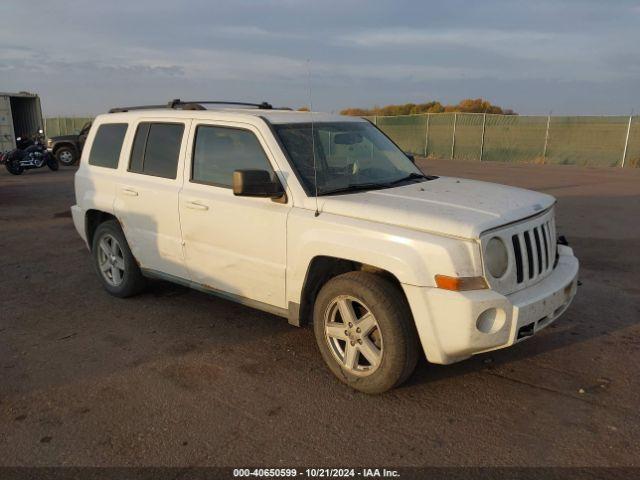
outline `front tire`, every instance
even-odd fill
[[[59,164],[58,160],[54,157],[52,157],[50,156],[47,160],[47,164],[48,168],[52,171],[56,171],[59,170]]]
[[[412,315],[403,292],[390,281],[379,275],[358,271],[343,274],[332,279],[323,286],[318,295],[314,307],[314,331],[320,352],[329,368],[339,380],[360,391],[372,394],[384,392],[404,382],[414,370],[419,356],[419,345]]]
[[[78,156],[75,150],[71,147],[64,146],[57,149],[55,153],[55,156],[59,163],[65,166],[71,166],[75,164]]]
[[[119,224],[116,220],[110,220],[100,224],[97,228],[93,238],[92,247],[92,253],[95,270],[105,289],[112,295],[123,298],[137,294],[144,289],[146,282],[135,259],[132,254],[125,237]]]

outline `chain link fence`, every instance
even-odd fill
[[[640,167],[640,118],[636,116],[537,116],[460,113],[438,113],[432,114],[366,117],[379,127],[407,152],[417,155],[436,158],[472,161],[490,161],[593,166],[611,166]],[[45,119],[45,130],[48,137],[78,133],[84,124],[93,119],[89,117],[51,117]]]
[[[609,166],[640,167],[640,119],[636,116],[536,116],[459,113],[441,113],[414,115],[367,117],[386,133],[404,150],[415,155],[444,159],[578,165],[585,166]]]

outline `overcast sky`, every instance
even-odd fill
[[[640,110],[640,1],[536,0],[433,1],[407,0],[242,0],[228,1],[126,0],[1,0],[0,5],[0,91],[34,91],[41,95],[45,115],[79,115],[100,113],[115,105],[165,102],[172,98],[199,99],[267,100],[277,105],[298,107],[308,103],[307,59],[310,59],[313,110],[332,111],[351,106],[367,106],[435,100],[453,104],[466,97],[482,97],[523,114],[625,114]]]

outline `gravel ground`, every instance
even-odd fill
[[[87,250],[73,228],[68,208],[74,202],[72,169],[30,171],[19,177],[0,172],[0,465],[169,466],[426,466],[520,465],[535,466],[640,466],[640,324],[640,170],[421,161],[429,173],[477,178],[531,188],[558,196],[558,232],[566,234],[580,259],[582,284],[574,303],[564,317],[537,336],[510,349],[480,355],[453,366],[430,365],[423,359],[408,384],[381,396],[369,396],[352,391],[335,380],[322,363],[310,328],[293,328],[283,319],[164,282],[154,283],[147,293],[125,301],[111,297],[102,290],[93,272]]]

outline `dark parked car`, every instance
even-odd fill
[[[47,148],[56,158],[61,164],[67,166],[74,165],[80,157],[86,138],[91,126],[91,122],[86,123],[77,135],[69,135],[57,136],[49,138],[47,142]]]

